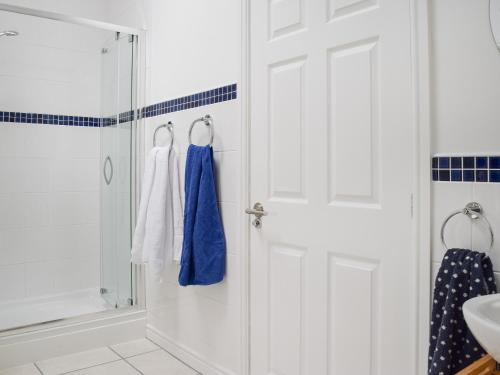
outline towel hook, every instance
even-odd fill
[[[171,137],[170,146],[170,148],[172,148],[174,140],[173,124],[170,120],[167,124],[163,124],[157,127],[154,132],[153,139],[153,146],[155,147],[157,146],[156,141],[157,132],[162,128],[166,128],[169,132]]]
[[[470,221],[475,221],[480,219],[486,222],[488,226],[489,231],[491,239],[489,248],[488,253],[492,249],[494,242],[494,233],[491,225],[487,218],[483,214],[483,208],[479,203],[475,202],[470,202],[464,208],[460,210],[456,210],[446,217],[442,224],[440,233],[441,237],[441,241],[445,248],[448,249],[445,239],[444,232],[446,226],[450,219],[459,214],[463,214],[469,217]]]
[[[207,146],[212,146],[214,137],[213,120],[211,116],[207,114],[203,117],[194,120],[189,129],[188,138],[190,144],[192,144],[192,138],[191,140],[192,131],[194,127],[198,122],[202,122],[209,128],[210,134],[210,141]]]

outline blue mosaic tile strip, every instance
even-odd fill
[[[92,117],[74,116],[62,115],[46,114],[0,111],[0,122],[14,123],[37,124],[60,125],[73,126],[100,127],[100,118]]]
[[[111,117],[107,117],[101,118],[101,127],[106,127],[113,126],[117,124],[117,120],[116,116],[109,116]]]
[[[147,118],[165,114],[213,104],[226,101],[237,99],[237,84],[229,85],[206,91],[154,104],[141,109],[139,116],[141,118]]]
[[[132,111],[123,112],[119,114],[119,124],[133,121],[135,118],[135,111],[131,110]]]
[[[500,156],[441,156],[432,158],[432,180],[444,182],[471,182],[500,183]]]
[[[135,111],[122,112],[117,116],[112,116],[100,118],[62,115],[15,112],[0,111],[0,122],[13,123],[38,124],[74,126],[97,127],[105,127],[132,121],[136,119],[147,118],[213,104],[233,100],[237,98],[237,84],[232,84],[213,89],[147,106],[137,111],[137,116]]]

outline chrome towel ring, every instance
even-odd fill
[[[157,132],[162,128],[166,128],[169,132],[171,137],[170,146],[170,148],[172,148],[174,140],[173,124],[170,120],[167,124],[163,124],[157,127],[154,132],[153,139],[153,146],[155,147],[157,146],[156,141]]]
[[[440,233],[441,237],[441,241],[445,248],[448,249],[444,236],[444,231],[446,226],[450,219],[459,214],[463,214],[468,216],[470,220],[474,221],[480,219],[485,221],[488,226],[489,231],[491,239],[489,248],[488,252],[492,249],[494,242],[494,233],[491,225],[487,218],[483,215],[483,211],[482,207],[479,203],[475,202],[470,202],[463,209],[452,212],[444,221],[441,227],[441,231]]]
[[[194,120],[189,129],[188,138],[190,144],[192,144],[192,138],[191,140],[192,131],[194,127],[198,122],[202,122],[209,128],[210,134],[210,141],[207,146],[212,146],[214,137],[213,120],[211,116],[207,114],[203,117]]]

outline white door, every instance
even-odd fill
[[[416,340],[413,308],[416,297],[414,278],[417,265],[413,262],[411,196],[413,171],[410,0],[251,0],[251,202],[261,202],[268,213],[262,220],[262,228],[251,227],[251,375],[349,375],[360,374],[394,375],[414,373]]]

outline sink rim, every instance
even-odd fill
[[[500,293],[495,294],[480,296],[473,298],[465,302],[462,307],[462,310],[468,327],[481,346],[498,362],[500,362],[500,297]],[[486,314],[484,310],[488,310],[493,311],[498,311],[499,313],[494,319],[491,318],[491,314]]]
[[[500,293],[495,294],[487,295],[475,297],[469,300],[464,303],[462,308],[465,315],[470,315],[470,318],[481,319],[483,324],[486,324],[497,330],[500,329],[500,315],[496,321],[484,312],[484,310],[487,306],[491,306],[492,303],[497,302],[499,303],[499,306],[495,308],[500,312]]]

